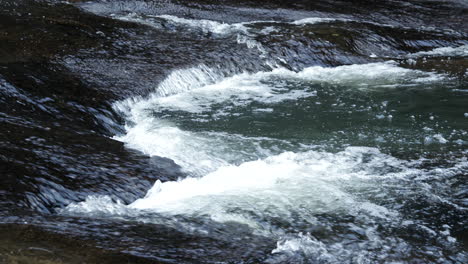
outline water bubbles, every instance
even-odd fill
[[[430,144],[437,143],[444,144],[448,143],[448,140],[444,138],[441,134],[437,134],[430,136],[426,136],[424,139],[424,143],[426,144]]]

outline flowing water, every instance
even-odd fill
[[[6,233],[13,237],[27,226],[51,236],[49,244],[41,244],[39,257],[65,255],[58,259],[68,263],[84,261],[56,245],[69,236],[91,247],[82,251],[103,250],[108,263],[148,261],[152,263],[467,263],[468,149],[468,34],[465,27],[467,4],[462,1],[428,1],[375,3],[322,1],[285,4],[280,2],[142,1],[132,0],[46,4],[89,16],[91,31],[102,42],[53,55],[49,63],[68,74],[65,82],[89,87],[62,96],[59,88],[35,94],[6,72],[0,86],[5,106],[1,119],[5,123],[2,161],[17,164],[6,171],[8,187],[0,192],[7,200],[1,221]],[[36,112],[44,111],[46,117],[37,119],[15,110],[16,104],[33,105]],[[29,128],[24,140],[13,134],[15,122]],[[35,82],[46,87],[52,76]],[[5,262],[18,256],[4,253]],[[55,23],[76,23],[54,18]],[[15,63],[2,61],[6,69]]]

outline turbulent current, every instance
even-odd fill
[[[123,143],[124,151],[140,156],[127,160],[127,154],[109,155],[110,147],[95,155],[80,149],[74,159],[85,159],[78,167],[67,158],[59,158],[69,162],[64,174],[83,186],[67,187],[68,181],[58,181],[53,177],[35,191],[27,192],[28,207],[46,214],[45,219],[26,218],[49,232],[64,234],[80,233],[77,239],[96,241],[98,248],[160,263],[466,263],[468,191],[468,97],[467,74],[468,40],[465,30],[456,27],[458,21],[430,22],[430,14],[438,9],[424,1],[418,6],[396,2],[369,15],[362,11],[365,6],[351,5],[349,12],[340,11],[332,2],[322,1],[317,6],[300,2],[295,6],[284,6],[280,3],[220,3],[171,1],[93,1],[73,4],[76,10],[122,25],[115,33],[97,32],[104,39],[111,39],[112,43],[53,58],[56,63],[105,92],[132,90],[106,100],[108,107],[88,105],[78,100],[62,103],[79,109],[78,113],[90,112],[95,123],[102,123],[106,141],[101,143],[84,132],[77,132],[76,138],[84,137],[96,142],[96,149],[116,141]],[[467,10],[464,2],[437,3],[448,10]],[[82,169],[91,175],[110,175],[90,181],[82,180]],[[2,89],[20,94],[7,80],[1,84]],[[25,218],[10,215],[2,222],[11,224]],[[151,160],[134,170],[122,166],[140,166],[139,159]],[[39,147],[45,141],[29,138]],[[63,111],[61,102],[51,113]],[[39,103],[59,100],[52,96]],[[152,165],[157,172],[145,170]],[[56,19],[54,23],[72,23]]]
[[[433,254],[412,244],[412,236],[423,235],[426,239],[437,240],[441,247],[449,249],[458,243],[451,233],[451,227],[445,224],[438,228],[417,218],[406,205],[410,201],[423,199],[439,201],[461,215],[465,209],[462,201],[453,201],[452,186],[431,187],[431,181],[447,181],[468,169],[466,145],[466,100],[454,109],[446,109],[447,105],[432,102],[431,113],[422,113],[411,109],[412,105],[422,104],[442,93],[449,97],[463,95],[457,82],[441,74],[401,68],[391,61],[387,62],[333,67],[312,66],[296,72],[282,68],[252,73],[245,73],[223,78],[204,65],[173,72],[149,96],[117,102],[113,107],[126,118],[126,132],[113,138],[146,154],[170,158],[180,165],[187,176],[176,181],[157,181],[145,196],[126,206],[105,196],[90,196],[83,202],[68,205],[61,213],[100,215],[123,218],[130,217],[146,222],[167,223],[167,219],[160,220],[158,214],[203,219],[203,224],[177,219],[177,224],[190,231],[209,233],[205,220],[228,224],[224,232],[234,237],[231,225],[244,226],[253,234],[267,237],[277,242],[266,262],[271,263],[320,261],[342,263],[350,259],[356,262],[378,261],[393,257],[410,259],[412,254]],[[429,151],[438,151],[442,148],[454,149],[459,157],[452,157],[448,166],[443,168],[423,165],[429,161],[423,156]],[[422,152],[417,159],[408,161],[406,157],[394,157],[388,152]],[[410,98],[413,93],[421,93],[423,98]]]

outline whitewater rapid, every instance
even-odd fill
[[[408,241],[400,237],[385,236],[399,228],[413,228],[426,233],[432,239],[443,237],[444,243],[457,243],[448,228],[435,230],[399,212],[406,200],[414,200],[421,196],[465,209],[451,202],[427,185],[425,181],[456,175],[468,169],[466,156],[453,160],[453,166],[434,170],[424,168],[425,158],[410,161],[395,157],[378,146],[393,141],[401,145],[430,145],[435,147],[453,144],[465,145],[466,131],[453,129],[449,134],[439,128],[435,115],[417,116],[411,113],[396,117],[396,112],[383,97],[396,91],[419,91],[438,83],[449,83],[452,78],[444,74],[403,68],[395,61],[347,65],[334,67],[312,66],[295,71],[281,66],[273,60],[265,62],[265,71],[250,72],[237,69],[225,71],[202,64],[172,71],[149,95],[136,97],[114,103],[114,110],[125,119],[125,132],[113,138],[149,156],[167,157],[180,166],[185,176],[177,180],[162,182],[158,180],[145,196],[127,205],[106,196],[91,196],[81,203],[73,203],[59,211],[64,214],[114,217],[175,226],[189,232],[196,230],[209,233],[204,221],[247,226],[252,233],[277,241],[276,248],[271,249],[270,263],[299,262],[298,255],[339,264],[349,258],[361,263],[377,248],[381,255],[390,254],[395,247],[401,255],[410,246]],[[337,21],[346,22],[345,18],[307,18],[288,22],[256,21],[230,24],[208,20],[186,19],[170,15],[142,16],[132,13],[115,16],[115,18],[160,27],[170,24],[221,36],[236,35],[238,43],[259,50],[259,60],[269,54],[255,38],[255,34],[268,34],[279,29],[276,24],[298,27],[311,24]],[[318,140],[304,140],[325,129],[327,124],[302,125],[311,117],[323,114],[346,117],[353,115],[364,118],[341,127]],[[342,235],[350,233],[360,238],[361,253],[338,241],[323,241],[308,232],[319,226],[326,233]],[[466,45],[410,54],[402,58],[409,60],[426,56],[466,56]],[[392,121],[413,125],[409,130],[382,132],[379,127],[392,127]],[[270,122],[257,119],[273,120],[278,117],[291,122],[272,128]],[[246,120],[241,130],[228,130],[240,120]],[[364,140],[377,143],[372,147],[353,144]],[[424,119],[423,128],[413,124],[416,118]],[[342,144],[339,138],[357,137]],[[369,123],[375,124],[373,130],[364,127]],[[402,137],[412,129],[415,135]],[[186,219],[204,219],[194,223]],[[345,219],[343,223],[338,223],[333,219]],[[358,129],[370,131],[367,135]],[[290,132],[288,125],[296,129]]]
[[[251,111],[274,115],[274,105],[293,104],[299,100],[317,100],[317,91],[313,89],[300,89],[287,83],[308,83],[311,88],[315,85],[335,87],[368,93],[399,87],[417,87],[446,79],[444,75],[401,68],[394,62],[386,62],[328,68],[316,66],[306,68],[299,72],[278,68],[266,72],[242,73],[227,77],[204,65],[175,71],[156,87],[154,92],[146,97],[137,97],[115,103],[113,107],[127,119],[126,133],[113,138],[150,156],[160,156],[170,158],[180,165],[187,176],[176,181],[162,182],[158,180],[145,196],[128,205],[113,201],[109,196],[90,196],[86,201],[69,205],[61,213],[100,215],[135,218],[145,222],[161,222],[151,214],[198,217],[208,218],[219,223],[236,223],[248,226],[253,233],[278,240],[277,248],[272,249],[272,262],[282,263],[276,256],[300,253],[311,257],[315,255],[326,256],[333,262],[354,254],[353,251],[336,249],[301,231],[304,226],[318,224],[317,216],[328,215],[335,217],[353,216],[362,219],[353,228],[369,237],[365,247],[371,247],[372,243],[394,244],[396,240],[387,240],[373,227],[376,221],[388,228],[414,223],[398,214],[398,204],[392,205],[385,200],[395,201],[394,190],[407,183],[416,189],[405,194],[410,198],[420,192],[417,188],[425,188],[423,183],[414,182],[414,178],[435,177],[432,171],[424,171],[417,167],[423,160],[410,162],[392,157],[373,147],[348,147],[336,152],[328,152],[321,146],[300,143],[278,138],[245,136],[240,134],[206,130],[192,131],[179,127],[177,117],[184,113],[194,124],[207,124],[224,116],[243,115],[229,110],[258,105]],[[467,168],[466,159],[460,159],[455,167],[446,169],[443,173],[453,173]],[[189,224],[184,227],[192,230],[194,224]],[[203,231],[203,225],[194,228]],[[448,236],[447,240],[454,241],[454,237]],[[277,223],[278,218],[285,223]],[[425,195],[435,195],[430,192]]]

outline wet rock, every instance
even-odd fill
[[[49,1],[3,1],[0,19],[2,27],[0,57],[0,125],[0,171],[3,176],[0,181],[0,195],[5,206],[27,208],[45,213],[50,212],[73,201],[79,201],[91,194],[106,194],[128,203],[142,196],[157,179],[172,179],[182,176],[177,166],[160,159],[162,165],[141,154],[125,149],[122,144],[109,138],[122,130],[118,117],[113,111],[110,103],[120,95],[118,89],[110,90],[92,85],[56,61],[61,57],[77,52],[82,49],[97,49],[115,41],[119,36],[117,23],[132,29],[133,25],[86,13],[71,5]]]
[[[3,235],[0,239],[1,246],[0,249],[0,262],[5,263],[48,264],[71,263],[157,263],[155,260],[147,259],[113,251],[97,248],[93,241],[81,241],[77,243],[76,238],[70,238],[54,233],[46,232],[34,226],[22,225],[10,225],[0,225],[0,229]]]

